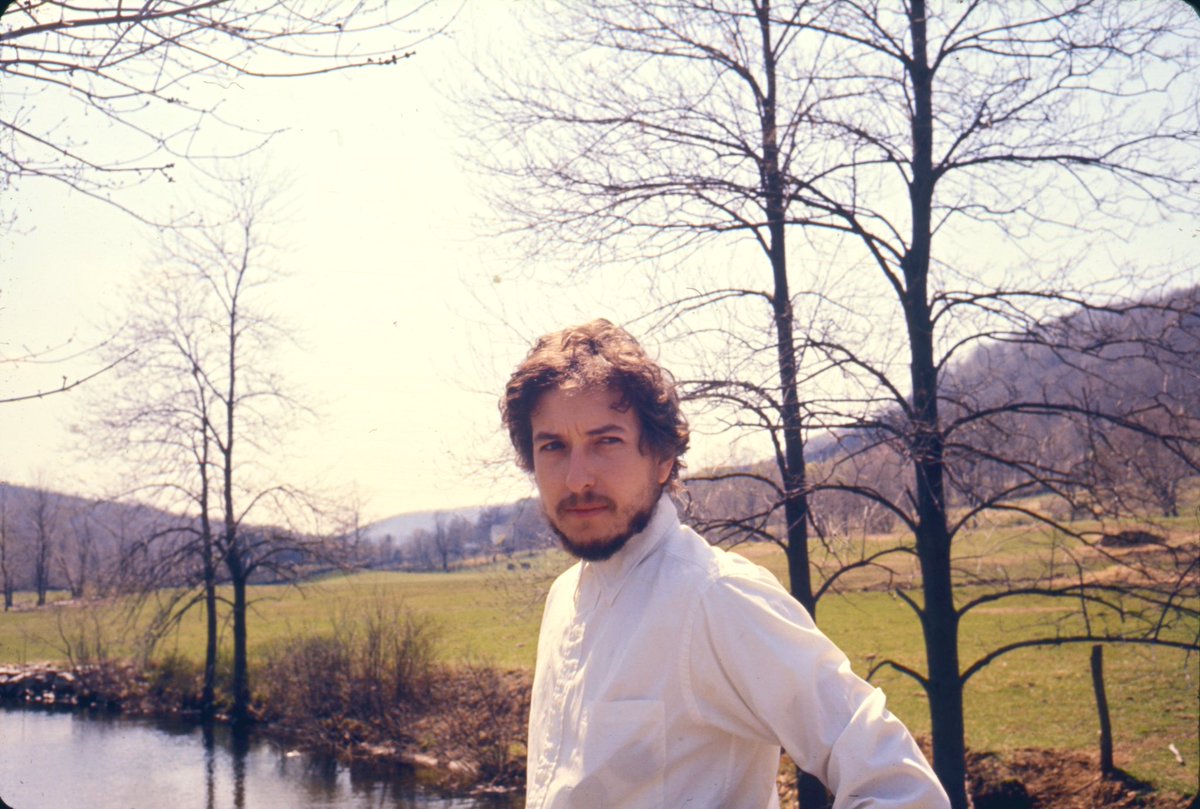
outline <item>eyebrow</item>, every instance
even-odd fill
[[[591,437],[614,433],[623,433],[627,432],[626,428],[616,423],[611,423],[586,431],[586,435]],[[562,437],[557,433],[546,431],[540,431],[533,435],[534,441],[557,439]]]

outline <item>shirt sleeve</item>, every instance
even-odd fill
[[[754,570],[742,575],[720,577],[711,582],[695,607],[687,646],[691,659],[685,663],[691,707],[702,721],[754,742],[780,745],[802,769],[818,777],[835,796],[834,809],[939,809],[950,806],[946,794],[907,729],[886,709],[884,694],[851,672],[847,656],[819,631],[806,611],[765,571]]]

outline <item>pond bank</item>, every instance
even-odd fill
[[[253,706],[254,730],[292,748],[331,755],[342,761],[373,761],[406,765],[420,770],[422,780],[442,788],[472,793],[520,791],[524,783],[524,739],[528,708],[529,675],[522,671],[501,671],[481,666],[432,668],[411,695],[353,717],[328,713],[302,714],[292,705],[272,704],[270,699],[256,700]],[[179,716],[200,718],[198,688],[160,670],[140,671],[125,663],[66,667],[45,663],[0,666],[0,704],[119,713],[134,716]],[[218,710],[217,722],[228,721]]]

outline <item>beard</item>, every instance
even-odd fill
[[[658,486],[655,491],[647,492],[648,501],[634,506],[619,514],[624,524],[608,535],[585,540],[570,537],[560,526],[558,519],[567,509],[597,505],[605,505],[612,509],[616,508],[614,503],[607,498],[597,495],[578,496],[572,495],[559,502],[553,515],[546,510],[547,521],[563,547],[572,556],[585,561],[603,561],[609,559],[621,550],[633,536],[644,530],[651,520],[663,487]]]

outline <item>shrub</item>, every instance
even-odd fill
[[[377,598],[357,613],[345,612],[335,617],[327,631],[287,638],[268,651],[257,681],[266,713],[294,727],[331,720],[381,722],[404,703],[420,702],[427,690],[436,643],[430,622]]]
[[[202,687],[202,674],[201,667],[178,652],[172,652],[153,661],[146,670],[147,697],[159,706],[179,706],[185,709],[194,709],[199,707]]]

